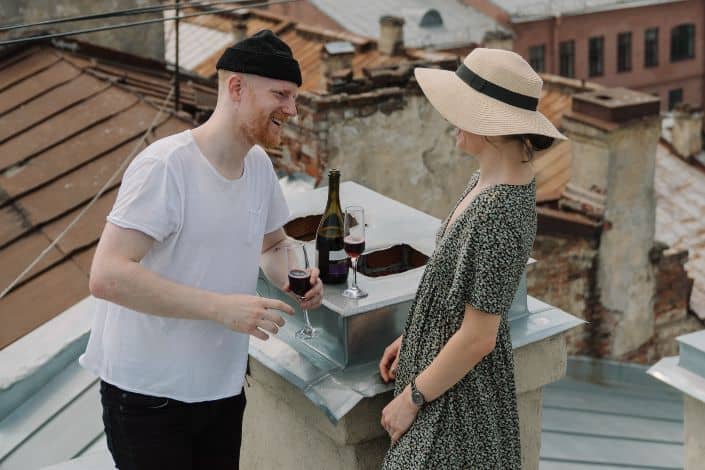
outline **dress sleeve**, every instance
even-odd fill
[[[160,242],[176,231],[180,224],[181,212],[180,191],[174,174],[161,159],[148,157],[137,158],[128,168],[123,178],[116,201],[107,220],[117,226],[140,231]]]
[[[459,261],[456,276],[461,284],[459,289],[464,303],[476,309],[490,314],[503,315],[507,313],[512,303],[528,258],[528,253],[519,237],[509,224],[499,218],[491,217],[475,228],[473,235],[466,240]]]

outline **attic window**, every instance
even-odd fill
[[[424,13],[420,21],[419,25],[422,27],[439,27],[443,26],[443,21],[441,16],[438,10],[434,9],[430,9]]]

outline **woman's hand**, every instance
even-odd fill
[[[396,375],[399,358],[399,353],[403,337],[402,335],[385,349],[382,359],[380,360],[379,367],[380,374],[384,382],[387,383],[391,380],[396,379]]]
[[[411,399],[411,389],[409,385],[393,400],[383,409],[381,423],[382,426],[390,436],[394,445],[409,429],[415,420],[420,408],[413,403]]]

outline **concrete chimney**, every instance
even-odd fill
[[[234,43],[241,41],[247,37],[247,20],[251,13],[247,10],[242,10],[234,13],[235,17],[231,25],[231,29],[234,39]]]
[[[355,53],[354,46],[349,42],[343,41],[330,42],[325,44],[321,51],[321,86],[324,90],[328,89],[329,79],[333,76],[348,72],[352,73],[353,61]]]
[[[402,52],[404,48],[403,26],[405,22],[403,18],[386,14],[385,16],[380,17],[380,35],[378,43],[378,48],[381,53],[388,55],[396,55]]]
[[[514,40],[513,36],[509,33],[499,30],[489,31],[484,35],[483,40],[483,47],[494,49],[500,49],[512,51],[514,50]]]
[[[687,106],[678,106],[672,111],[673,125],[671,132],[671,141],[674,148],[679,155],[685,158],[701,153],[703,142],[702,138],[703,114],[702,110],[695,110]]]
[[[614,88],[573,95],[572,111],[564,116],[563,126],[572,143],[571,185],[606,192],[606,197],[603,229],[600,240],[597,279],[603,326],[609,333],[609,344],[603,346],[608,356],[616,358],[636,349],[653,335],[653,299],[655,291],[654,271],[649,254],[654,245],[655,211],[654,176],[657,146],[661,132],[660,105],[658,97],[621,88]]]

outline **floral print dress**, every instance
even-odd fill
[[[478,363],[466,376],[442,395],[422,408],[407,433],[387,452],[382,468],[386,470],[437,469],[521,469],[521,455],[512,348],[507,315],[529,256],[536,233],[536,184],[534,180],[526,185],[497,185],[483,189],[448,228],[448,218],[442,225],[436,240],[436,249],[427,264],[405,326],[398,367],[395,391],[395,397],[421,372],[426,369],[462,323],[466,303],[483,312],[501,316],[495,349]],[[479,171],[470,180],[456,207],[479,181]]]

